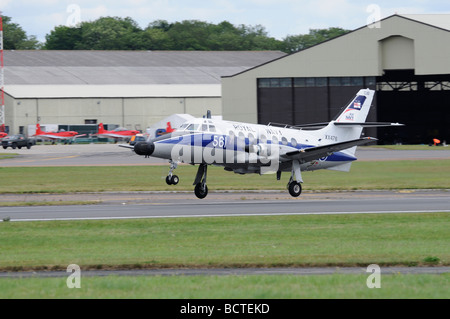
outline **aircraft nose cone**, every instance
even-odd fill
[[[154,152],[155,146],[153,142],[137,142],[139,143],[135,144],[134,149],[135,153],[139,155],[150,156]]]

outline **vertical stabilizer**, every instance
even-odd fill
[[[38,122],[36,125],[36,131],[35,133],[36,135],[44,133],[41,129],[40,125]]]
[[[341,123],[361,123],[365,122],[372,103],[373,98],[374,94],[374,91],[369,89],[363,89],[358,92],[356,96],[342,112],[337,116],[335,121]]]
[[[361,137],[363,127],[357,123],[365,123],[372,103],[375,92],[374,90],[366,89],[362,89],[357,94],[353,100],[349,103],[341,113],[337,115],[334,121],[332,121],[324,128],[320,131],[325,135],[322,140],[329,141],[329,143],[340,142],[357,139]],[[351,155],[355,155],[356,147],[354,147],[344,151]],[[338,126],[334,123],[345,123],[350,125],[342,126]]]

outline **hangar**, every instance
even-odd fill
[[[352,99],[357,91],[362,88],[376,89],[376,96],[368,120],[405,123],[406,127],[369,129],[366,133],[379,138],[381,143],[430,143],[433,138],[450,141],[450,15],[441,14],[429,15],[399,15],[395,14],[371,25],[364,26],[346,34],[296,53],[289,55],[236,74],[222,77],[222,103],[224,119],[264,124],[273,123],[281,123],[295,125],[330,121],[348,101]]]
[[[34,51],[4,51],[5,101],[5,123],[10,133],[26,133],[28,126],[38,123],[44,124],[74,125],[105,123],[144,131],[150,125],[172,114],[181,113],[188,113],[195,116],[202,116],[210,109],[213,115],[222,115],[221,96],[221,76],[231,75],[285,55],[279,51],[222,51],[218,52],[204,51],[66,51],[36,50]]]

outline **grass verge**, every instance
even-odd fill
[[[170,299],[227,299],[231,298],[240,299],[249,299],[330,298],[412,298],[449,299],[448,287],[450,278],[450,274],[434,275],[381,275],[381,289],[368,289],[366,285],[367,275],[329,275],[307,276],[278,275],[258,276],[131,276],[84,277],[81,273],[81,289],[68,289],[66,285],[66,278],[42,278],[0,279],[0,299],[33,298],[120,298],[131,299],[135,298]],[[176,316],[179,309],[175,309],[173,315]]]
[[[298,216],[236,217],[124,220],[27,222],[23,223],[0,223],[0,270],[25,270],[66,269],[69,264],[77,264],[84,269],[188,267],[264,267],[287,266],[360,266],[374,263],[380,265],[450,265],[449,239],[450,213],[421,214],[316,215]]]
[[[165,181],[168,171],[168,166],[112,167],[6,167],[0,168],[2,180],[0,187],[0,193],[50,193],[116,191],[138,191],[193,190],[192,182],[195,176],[197,167],[182,164],[175,172],[180,178],[180,183],[175,186],[168,186]],[[370,190],[379,189],[450,189],[450,160],[427,160],[420,161],[355,162],[349,173],[322,170],[313,172],[303,172],[304,190],[347,190],[366,189]],[[208,186],[210,190],[273,190],[285,190],[290,174],[284,173],[281,181],[277,181],[275,175],[266,175],[260,176],[256,174],[239,175],[228,172],[219,167],[210,167],[208,171]]]

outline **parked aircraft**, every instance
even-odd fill
[[[74,131],[66,131],[62,130],[58,132],[48,132],[42,131],[42,130],[39,123],[37,123],[36,126],[36,131],[34,135],[32,136],[42,139],[46,140],[50,140],[54,143],[58,140],[64,141],[65,145],[67,143],[72,143],[74,139],[78,137],[84,136],[87,134],[78,134],[78,132]]]
[[[301,194],[303,181],[301,172],[322,169],[349,171],[352,162],[356,160],[355,153],[357,146],[375,142],[376,138],[360,137],[364,127],[396,126],[403,124],[389,123],[365,122],[374,96],[374,90],[362,89],[332,122],[300,126],[289,126],[263,125],[217,120],[212,120],[209,116],[188,121],[180,126],[175,132],[142,142],[137,143],[134,147],[127,145],[120,146],[131,148],[139,155],[168,159],[170,163],[170,169],[166,181],[170,186],[179,183],[179,177],[173,174],[179,163],[200,164],[193,184],[195,195],[199,198],[204,198],[208,195],[207,178],[207,165],[223,166],[225,170],[241,174],[254,173],[263,174],[274,173],[280,181],[282,171],[290,173],[290,178],[287,187],[291,196],[296,197]]]
[[[8,134],[9,133],[1,132],[0,133],[0,139],[6,137]]]
[[[114,130],[105,130],[103,124],[104,123],[100,123],[98,127],[98,133],[94,135],[98,136],[96,137],[109,138],[113,138],[117,141],[119,139],[129,139],[133,136],[140,133],[139,131],[135,130],[127,130],[124,128],[117,128]]]

